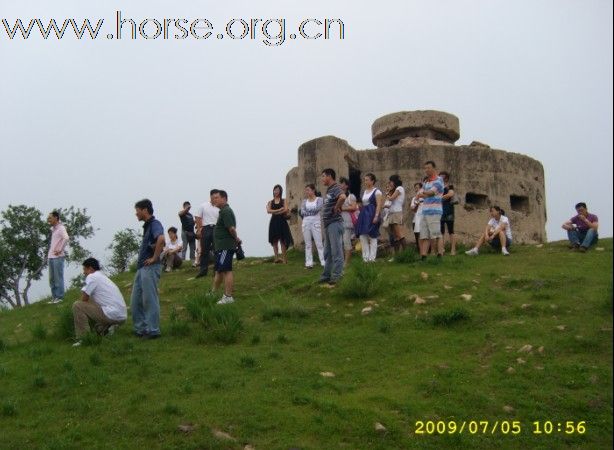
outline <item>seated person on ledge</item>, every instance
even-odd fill
[[[74,303],[72,308],[77,342],[73,346],[81,345],[80,339],[88,332],[90,319],[94,324],[95,331],[100,335],[112,334],[117,326],[125,322],[127,315],[127,308],[123,297],[117,285],[101,272],[99,262],[94,258],[88,258],[83,263],[83,273],[86,277],[80,300]]]
[[[509,220],[504,211],[498,206],[492,206],[489,211],[491,217],[484,232],[474,247],[471,250],[464,252],[468,255],[477,257],[480,246],[486,242],[488,242],[495,250],[500,250],[503,256],[509,256],[508,248],[512,245],[512,234]]]
[[[574,206],[578,215],[573,217],[562,225],[562,228],[566,230],[570,244],[570,249],[577,250],[584,252],[591,246],[597,243],[598,237],[598,217],[588,212],[586,203],[580,202]]]
[[[182,263],[181,252],[183,247],[183,243],[177,234],[177,228],[171,226],[167,231],[169,237],[162,252],[160,257],[165,267],[165,271],[169,272],[174,269],[181,267]]]

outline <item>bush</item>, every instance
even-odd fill
[[[59,316],[55,324],[55,330],[54,334],[57,339],[64,340],[71,340],[74,336],[74,321],[71,307],[63,306],[58,312]]]
[[[416,249],[414,245],[407,246],[403,251],[396,254],[393,260],[397,263],[405,264],[417,262],[420,258],[420,256]]]
[[[2,415],[6,417],[13,416],[17,415],[17,410],[15,402],[9,400],[2,404]]]
[[[391,326],[389,322],[387,321],[380,321],[378,325],[378,329],[380,333],[386,334],[390,332],[391,330]]]
[[[169,335],[174,336],[186,336],[190,334],[190,328],[188,322],[181,320],[177,311],[173,305],[170,315],[170,325],[168,329]]]
[[[254,368],[256,365],[256,361],[253,357],[249,356],[242,356],[240,360],[239,365],[243,368]]]
[[[347,274],[343,279],[340,286],[340,292],[343,297],[351,299],[362,298],[368,298],[374,296],[381,288],[381,280],[380,273],[375,264],[366,263],[355,261],[351,266]]]
[[[43,388],[47,386],[47,382],[44,376],[39,374],[38,374],[34,377],[33,382],[33,386],[37,388]]]
[[[38,322],[31,330],[34,340],[45,340],[47,336],[47,331],[44,326],[41,322]]]
[[[191,330],[188,322],[184,321],[172,321],[168,328],[168,332],[170,336],[184,337],[189,335]]]
[[[468,311],[462,308],[454,308],[452,310],[434,313],[432,316],[432,321],[433,325],[438,326],[450,326],[456,323],[467,320],[471,317]]]
[[[215,297],[202,293],[188,299],[186,302],[186,310],[191,320],[197,322],[202,322],[209,312],[214,307],[215,303]]]
[[[167,402],[163,409],[163,412],[169,415],[180,415],[181,411],[178,406]]]
[[[82,345],[85,346],[96,346],[101,344],[102,342],[102,336],[98,335],[97,333],[89,332],[85,334],[81,340]]]
[[[277,342],[281,344],[285,344],[289,343],[289,340],[287,336],[283,334],[279,334],[276,339]]]
[[[309,315],[309,311],[301,306],[290,306],[286,307],[268,307],[263,311],[262,316],[262,321],[269,321],[278,318],[283,318],[287,319],[296,320],[304,318]]]
[[[210,336],[214,341],[225,344],[236,343],[243,328],[243,325],[237,310],[233,305],[216,305],[215,297],[206,294],[202,294],[191,298],[186,303],[186,309],[191,320],[198,322],[208,331]],[[206,335],[200,334],[197,338],[197,342],[201,343],[206,341]]]
[[[91,354],[89,359],[91,364],[94,366],[101,366],[102,364],[102,359],[99,353],[94,353],[92,354]]]
[[[126,228],[115,233],[112,243],[106,248],[112,250],[112,254],[109,266],[115,274],[124,272],[128,267],[132,273],[136,271],[131,269],[136,268],[136,262],[130,263],[133,258],[137,255],[140,245],[140,240],[139,233],[133,229]]]
[[[211,315],[207,319],[207,324],[211,329],[212,336],[215,341],[224,344],[231,344],[237,342],[238,338],[243,327],[239,314],[235,308],[225,305],[223,306],[212,309]]]

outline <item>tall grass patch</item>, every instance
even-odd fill
[[[411,245],[407,247],[401,252],[397,253],[394,257],[394,262],[402,264],[409,264],[417,262],[421,258],[415,246]]]
[[[38,322],[32,327],[31,331],[33,339],[37,341],[42,341],[46,339],[48,334],[47,330],[41,322]]]
[[[449,310],[437,312],[432,315],[431,320],[433,325],[438,326],[448,327],[456,324],[470,319],[470,315],[468,311],[463,308],[458,307]]]
[[[280,307],[270,306],[265,308],[262,313],[262,321],[270,321],[276,319],[283,319],[298,320],[303,319],[309,316],[309,311],[303,307],[299,305],[295,305],[293,306]]]
[[[74,321],[71,307],[62,307],[58,312],[58,317],[55,323],[54,335],[57,339],[62,340],[71,340],[74,336]]]
[[[381,270],[376,264],[359,262],[355,262],[351,266],[347,273],[344,277],[340,285],[340,294],[344,297],[349,299],[362,298],[369,298],[380,292],[382,287]]]
[[[243,324],[238,311],[234,305],[217,305],[214,297],[206,294],[201,294],[190,298],[186,303],[186,310],[190,318],[194,321],[202,325],[206,333],[199,333],[197,340],[198,343],[204,343],[210,338],[219,343],[226,344],[236,343],[243,329]]]

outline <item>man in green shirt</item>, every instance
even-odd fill
[[[215,274],[213,288],[214,291],[218,290],[223,280],[224,284],[224,294],[217,304],[228,304],[234,302],[233,295],[233,285],[234,279],[232,269],[232,262],[237,246],[241,244],[241,241],[237,235],[236,228],[236,221],[234,213],[228,204],[228,200],[226,191],[221,190],[212,197],[213,205],[219,208],[219,216],[214,231],[215,267]]]

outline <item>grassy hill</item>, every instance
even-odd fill
[[[236,305],[220,307],[206,294],[211,280],[194,279],[195,269],[187,268],[161,276],[162,339],[146,342],[132,336],[130,322],[110,338],[87,337],[84,347],[71,348],[69,336],[72,326],[69,306],[78,294],[70,291],[65,305],[36,304],[25,309],[0,312],[0,449],[162,448],[167,449],[317,449],[566,448],[611,449],[612,438],[612,239],[600,240],[601,250],[583,254],[570,252],[563,243],[514,248],[511,257],[485,252],[475,259],[464,255],[420,263],[408,255],[399,263],[353,264],[342,284],[332,289],[314,284],[320,272],[304,270],[300,253],[291,254],[290,265],[274,265],[269,260],[247,259],[236,266]],[[128,300],[133,274],[126,273],[115,278]],[[418,422],[441,421],[437,434],[427,425],[421,431]]]

